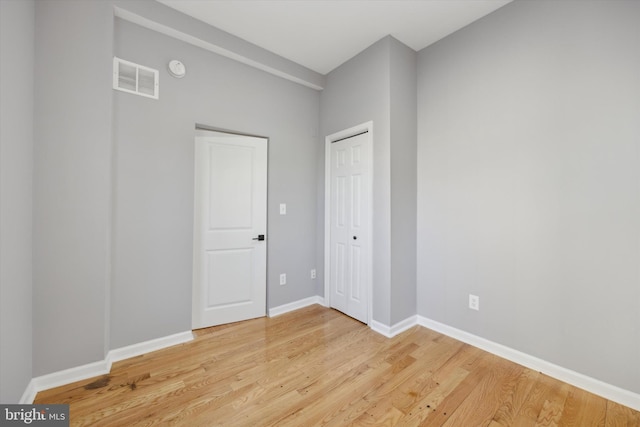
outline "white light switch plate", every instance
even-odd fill
[[[285,203],[282,203],[279,205],[280,215],[286,215],[286,205]]]

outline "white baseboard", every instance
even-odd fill
[[[543,360],[527,354],[422,316],[412,316],[390,327],[374,320],[369,325],[373,331],[391,338],[417,324],[456,339],[513,362],[543,373],[557,379],[633,409],[640,412],[640,395]],[[109,373],[113,362],[118,361],[189,341],[194,338],[191,330],[176,334],[112,350],[108,354],[105,360],[33,378],[28,385],[20,400],[21,404],[31,404],[37,393],[55,387]],[[315,296],[269,309],[269,316],[272,317],[315,304],[324,305],[324,298]]]
[[[101,361],[95,362],[51,373],[33,378],[31,382],[35,388],[35,393],[64,385],[109,373],[111,365],[106,359]]]
[[[554,378],[633,409],[640,411],[640,395],[554,364],[519,351],[433,320],[420,316],[412,316],[392,326],[388,326],[374,320],[369,325],[372,330],[387,337],[392,338],[415,325],[419,325],[443,334],[533,370],[541,372]]]
[[[458,329],[421,316],[417,316],[417,323],[420,325],[458,340],[533,370],[541,372],[556,379],[636,410],[640,412],[640,395],[593,378],[505,346],[488,340]]]
[[[159,338],[123,347],[109,351],[107,358],[110,364],[119,361],[172,346],[184,343],[193,340],[193,334],[191,330],[164,337]]]
[[[18,403],[21,404],[32,404],[37,394],[37,391],[35,387],[35,383],[33,379],[31,379],[20,400]]]
[[[268,310],[268,316],[273,317],[292,311],[312,305],[317,304],[324,306],[324,298],[319,296],[314,296],[306,298],[290,303],[275,307]]]
[[[109,352],[104,360],[36,377],[31,380],[22,396],[20,403],[27,404],[32,403],[38,392],[94,377],[110,373],[112,363],[132,357],[158,350],[175,345],[190,341],[194,338],[191,331],[187,331],[112,350]]]
[[[372,330],[385,336],[389,338],[393,338],[393,337],[418,324],[416,314],[392,326],[388,326],[374,320],[372,320],[369,326]]]

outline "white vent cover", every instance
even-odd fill
[[[155,99],[159,99],[159,74],[158,70],[153,69],[118,58],[114,56],[113,65],[113,88],[117,90]]]

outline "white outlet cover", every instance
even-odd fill
[[[475,310],[479,311],[479,296],[469,294],[469,308]]]
[[[280,285],[285,285],[286,283],[286,274],[282,273],[284,274],[280,274]]]
[[[311,279],[315,279],[316,277],[316,269],[312,269],[311,272]]]

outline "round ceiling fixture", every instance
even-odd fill
[[[177,60],[173,60],[169,62],[168,67],[169,74],[176,78],[182,78],[185,76],[186,72],[186,68],[182,62]]]

